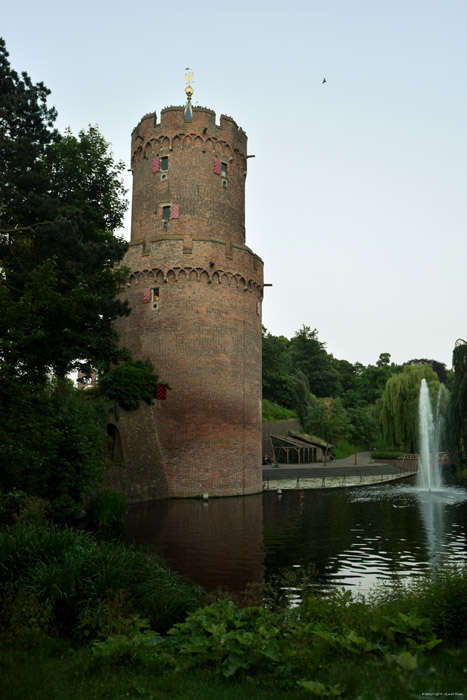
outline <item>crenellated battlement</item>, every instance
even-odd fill
[[[194,107],[192,119],[188,121],[184,119],[185,108],[180,106],[166,107],[161,112],[160,122],[158,122],[156,112],[145,115],[132,132],[132,155],[138,150],[145,151],[149,142],[163,149],[165,144],[169,150],[172,145],[172,140],[176,137],[183,139],[187,136],[194,140],[198,137],[204,146],[209,145],[209,141],[229,143],[230,148],[245,156],[247,149],[247,138],[246,134],[231,117],[221,114],[220,123],[216,125],[216,113],[212,110],[202,107]]]

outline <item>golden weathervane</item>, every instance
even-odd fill
[[[186,73],[185,74],[185,79],[187,86],[186,84],[185,92],[189,101],[191,101],[192,96],[194,91],[191,85],[192,80],[193,82],[194,73],[192,72],[188,72]],[[185,69],[188,70],[190,69]]]

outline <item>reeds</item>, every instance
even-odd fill
[[[124,495],[112,490],[105,490],[94,495],[90,501],[87,512],[88,518],[91,526],[98,528],[107,527],[117,524],[122,524],[125,520],[128,504],[127,499]]]

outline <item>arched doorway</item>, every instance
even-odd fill
[[[121,438],[120,433],[117,427],[113,424],[107,424],[107,433],[109,438],[108,443],[108,459],[113,462],[123,461],[123,454]]]

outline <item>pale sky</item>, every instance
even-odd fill
[[[249,170],[246,185],[246,243],[264,260],[266,288],[262,322],[271,333],[290,337],[304,324],[318,329],[319,338],[336,358],[373,365],[383,351],[398,363],[420,357],[437,359],[450,367],[455,339],[467,336],[466,292],[467,240],[466,186],[467,182],[467,0],[236,0],[235,4],[211,0],[185,1],[58,0],[26,1],[2,7],[0,27],[14,70],[28,72],[34,82],[42,81],[53,91],[48,102],[59,110],[58,129],[70,126],[73,132],[97,123],[117,159],[130,163],[130,133],[144,114],[184,103],[185,67],[195,73],[193,102],[232,117],[248,134]],[[131,196],[131,173],[125,176]]]

